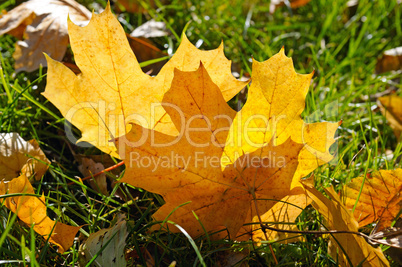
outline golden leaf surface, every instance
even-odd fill
[[[365,241],[363,237],[348,233],[343,234],[332,234],[329,248],[331,256],[335,259],[337,259],[340,266],[371,266],[375,267],[384,266],[389,266],[389,263],[385,257],[380,247],[374,248]],[[313,200],[313,207],[325,218],[324,225],[328,230],[349,231],[358,232],[358,224],[350,210],[347,209],[342,203],[339,197],[336,193],[333,188],[326,188],[325,191],[331,199],[326,197],[313,187],[306,184],[304,184],[308,196]]]
[[[3,180],[9,181],[22,174],[26,175],[29,178],[34,175],[35,179],[38,180],[44,175],[50,162],[46,157],[35,140],[28,141],[28,142],[21,138],[18,133],[0,133],[0,181]]]
[[[33,71],[39,68],[40,65],[46,66],[46,60],[43,54],[45,52],[57,60],[62,60],[66,51],[68,43],[67,24],[67,16],[74,21],[83,25],[91,18],[91,12],[84,7],[73,0],[30,0],[20,5],[9,12],[0,19],[0,35],[8,33],[20,38],[25,39],[17,42],[15,52],[13,56],[16,61],[15,66],[16,71]]]
[[[17,214],[18,218],[30,226],[33,225],[34,231],[43,236],[43,237],[59,247],[59,252],[62,253],[72,245],[76,234],[80,227],[71,226],[58,222],[52,220],[47,216],[45,203],[46,201],[43,195],[40,198],[35,196],[23,195],[9,197],[5,194],[35,194],[34,190],[27,177],[23,174],[17,178],[15,178],[8,182],[0,182],[0,194],[4,200],[3,205],[4,205],[13,212]]]
[[[129,45],[124,31],[117,19],[112,15],[109,4],[103,13],[93,16],[89,24],[84,27],[80,27],[69,21],[68,26],[71,45],[77,65],[82,73],[77,76],[70,70],[60,63],[48,58],[48,72],[47,85],[44,94],[60,111],[66,119],[82,131],[82,138],[78,141],[85,141],[97,147],[104,152],[117,157],[115,145],[109,140],[126,134],[130,129],[129,122],[133,122],[150,129],[154,129],[174,137],[178,133],[171,120],[161,105],[164,94],[170,87],[173,77],[173,72],[175,68],[185,71],[192,71],[198,69],[200,60],[211,74],[211,78],[215,84],[222,85],[225,100],[229,100],[241,90],[247,83],[238,81],[232,76],[230,69],[230,61],[223,55],[223,46],[211,51],[201,51],[196,48],[183,36],[181,44],[176,53],[154,78],[143,73],[136,58]]]
[[[348,209],[352,210],[358,198],[358,201],[354,213],[355,219],[359,222],[359,226],[361,227],[379,220],[377,228],[380,231],[391,226],[391,224],[402,209],[402,198],[401,194],[402,186],[402,169],[397,169],[393,170],[381,170],[366,176],[366,178],[360,177],[354,179],[343,188],[345,200],[345,204]],[[359,195],[360,189],[362,194]]]
[[[378,100],[381,112],[385,116],[394,132],[396,137],[400,140],[401,139],[402,129],[402,97],[394,94],[392,95],[385,96],[378,98]]]

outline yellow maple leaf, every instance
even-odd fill
[[[333,258],[338,260],[340,266],[371,266],[375,267],[382,266],[389,266],[389,263],[385,257],[380,247],[374,248],[365,241],[363,237],[348,233],[341,234],[332,234],[329,249],[330,254]],[[327,194],[331,199],[326,198],[323,194],[310,185],[304,184],[307,194],[313,201],[313,206],[325,219],[324,224],[328,230],[347,231],[358,232],[358,224],[350,210],[347,209],[342,203],[339,197],[333,189],[332,187],[324,189]]]
[[[175,68],[185,71],[197,70],[200,60],[207,70],[211,72],[211,78],[215,84],[221,85],[225,100],[229,100],[241,90],[248,83],[236,80],[231,73],[230,68],[231,62],[223,55],[223,46],[211,51],[200,51],[191,44],[184,35],[181,44],[176,53],[154,78],[143,73],[136,58],[129,45],[124,31],[120,24],[111,12],[109,4],[103,13],[93,16],[89,24],[85,27],[80,27],[69,21],[68,26],[70,41],[76,63],[82,73],[77,76],[69,69],[62,64],[47,57],[48,65],[47,85],[44,94],[60,111],[66,119],[82,131],[82,138],[78,141],[86,141],[97,147],[104,152],[117,157],[115,145],[109,140],[126,134],[130,129],[129,122],[134,122],[148,128],[157,130],[166,134],[173,135],[178,134],[170,118],[160,104],[173,79],[173,72]]]
[[[15,178],[8,182],[0,181],[0,194],[4,200],[3,205],[4,205],[13,212],[17,214],[18,218],[28,225],[33,225],[33,229],[39,234],[43,236],[43,237],[59,247],[59,252],[62,253],[72,245],[76,234],[80,227],[71,226],[51,220],[47,215],[45,203],[46,201],[44,196],[39,197],[26,195],[21,195],[9,197],[7,194],[14,194],[18,193],[27,194],[35,194],[34,190],[27,177],[24,174],[16,178]]]
[[[133,124],[131,132],[115,141],[120,154],[126,163],[126,174],[120,181],[128,183],[162,195],[166,202],[154,215],[155,219],[162,221],[177,207],[186,202],[192,202],[176,210],[169,218],[181,226],[193,236],[198,236],[206,231],[214,232],[227,228],[230,237],[236,237],[244,222],[252,222],[257,213],[262,215],[273,207],[275,203],[263,200],[270,199],[279,200],[288,195],[300,194],[300,188],[290,189],[298,163],[298,155],[304,146],[289,139],[276,146],[270,143],[238,158],[223,170],[220,163],[235,113],[226,103],[218,86],[214,84],[202,63],[197,71],[189,72],[175,70],[172,84],[170,89],[163,98],[163,104],[181,135],[171,136]],[[172,107],[180,107],[180,113]],[[199,223],[193,213],[197,215],[200,221]],[[237,212],[232,212],[235,206]]]
[[[345,199],[345,204],[348,209],[352,210],[358,200],[354,213],[356,219],[361,227],[379,220],[377,228],[380,231],[391,226],[391,224],[402,209],[402,197],[400,193],[402,189],[402,169],[398,169],[394,170],[381,170],[368,175],[365,177],[359,177],[354,179],[344,187],[343,192]]]

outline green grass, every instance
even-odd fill
[[[357,7],[347,7],[346,1],[312,0],[308,5],[291,11],[285,6],[281,7],[273,14],[269,14],[269,3],[234,1],[156,1],[156,7],[152,8],[142,3],[149,13],[143,14],[120,13],[120,17],[127,22],[123,26],[127,32],[151,18],[166,22],[173,34],[154,39],[156,46],[168,53],[174,52],[179,44],[177,38],[186,26],[186,34],[192,43],[200,45],[199,49],[214,49],[223,41],[226,55],[233,63],[233,69],[242,74],[250,75],[251,71],[251,58],[262,61],[267,59],[284,47],[287,55],[292,57],[297,71],[302,74],[316,71],[306,99],[306,108],[303,114],[306,121],[343,121],[338,132],[339,139],[335,149],[337,156],[332,164],[323,165],[314,172],[318,187],[333,185],[338,189],[353,178],[374,170],[399,168],[402,145],[397,139],[376,106],[376,93],[393,90],[401,95],[401,72],[380,74],[374,74],[377,60],[385,50],[400,46],[402,38],[401,21],[402,5],[397,5],[396,0],[384,1],[361,0]],[[203,261],[208,266],[214,266],[226,251],[243,253],[242,262],[247,262],[252,266],[267,266],[274,264],[269,248],[265,245],[257,247],[250,242],[212,241],[208,235],[193,240],[182,234],[147,232],[152,225],[151,215],[164,203],[160,196],[123,184],[113,189],[122,191],[125,200],[99,194],[86,183],[79,183],[75,177],[80,175],[73,153],[90,155],[101,153],[94,148],[84,149],[69,143],[64,133],[64,119],[53,105],[40,95],[46,85],[46,68],[30,73],[15,73],[13,67],[14,61],[12,56],[16,39],[8,35],[0,36],[0,46],[2,74],[0,85],[0,132],[18,132],[25,140],[36,139],[52,163],[47,173],[42,180],[33,184],[38,195],[44,193],[47,201],[48,214],[53,218],[71,225],[82,225],[79,238],[70,250],[61,255],[44,239],[27,226],[19,223],[15,215],[0,204],[0,263],[6,266],[24,265],[39,266],[72,266],[78,263],[78,247],[89,234],[111,226],[114,217],[119,211],[127,214],[129,230],[126,247],[130,252],[129,266],[145,264],[150,254],[157,266],[166,266],[175,260],[178,266],[201,266]],[[272,246],[281,266],[333,266],[337,262],[327,254],[327,238],[306,235],[307,242],[285,245],[275,242]],[[300,229],[316,230],[320,228],[319,216],[309,207],[299,218]],[[0,4],[0,8],[10,10],[22,1],[8,1]],[[244,97],[238,97],[230,102],[233,107],[244,104]],[[96,7],[91,0],[80,1],[89,8]],[[100,6],[105,7],[106,1],[98,0]],[[387,156],[388,151],[394,152],[391,157]],[[169,228],[176,227],[168,221]],[[75,185],[66,185],[75,180]]]

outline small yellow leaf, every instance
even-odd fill
[[[365,241],[363,237],[348,233],[343,234],[332,234],[329,249],[330,253],[333,258],[338,260],[340,266],[357,266],[362,263],[362,266],[371,266],[375,267],[384,266],[389,266],[389,263],[385,257],[380,247],[374,248]],[[327,230],[349,231],[358,232],[358,224],[350,210],[347,209],[342,203],[333,188],[326,188],[325,191],[331,199],[326,198],[324,195],[314,188],[308,185],[304,185],[308,196],[313,200],[313,206],[325,219],[324,224]]]
[[[354,213],[354,217],[359,223],[359,228],[379,220],[377,228],[380,231],[391,226],[391,224],[402,209],[402,198],[401,194],[402,186],[402,169],[397,169],[395,170],[383,170],[367,175],[365,179],[362,177],[355,178],[348,184],[344,188],[345,205],[350,210],[352,210],[358,198],[358,201]],[[362,188],[362,191],[359,198],[359,193]]]
[[[5,194],[13,194],[17,193],[28,194],[35,194],[34,190],[25,174],[8,182],[0,182],[0,194],[5,199],[3,203],[8,209],[17,214],[18,218],[30,226],[33,225],[33,229],[39,234],[43,236],[46,240],[50,235],[49,241],[59,247],[59,252],[62,253],[69,248],[73,244],[74,238],[80,227],[71,226],[58,222],[53,221],[47,216],[45,202],[45,197],[25,196],[27,195],[9,197]]]

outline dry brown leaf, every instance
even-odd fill
[[[285,5],[286,1],[284,0],[271,0],[269,10],[270,8],[270,13],[273,14],[278,7]],[[290,8],[294,8],[293,9],[306,5],[312,0],[289,0]]]
[[[395,94],[391,95],[385,96],[378,98],[378,100],[380,109],[383,115],[385,116],[394,132],[394,133],[399,141],[402,137],[401,138],[402,130],[402,97],[399,96]]]
[[[0,19],[0,35],[8,33],[25,40],[17,42],[15,52],[13,56],[16,61],[15,66],[16,71],[33,71],[39,68],[40,65],[47,66],[43,52],[58,60],[63,58],[66,51],[68,42],[67,23],[67,15],[72,20],[81,25],[85,25],[91,16],[91,12],[84,7],[73,0],[31,0],[23,3],[9,12]]]
[[[402,47],[398,47],[385,51],[383,55],[378,61],[376,65],[376,72],[378,73],[382,73],[387,72],[393,70],[398,70],[402,69]]]
[[[207,51],[202,51],[193,46],[184,35],[182,41],[176,53],[162,69],[156,77],[151,77],[143,73],[133,52],[128,44],[125,32],[118,21],[112,13],[109,4],[103,13],[93,16],[88,26],[82,28],[69,21],[69,37],[76,62],[82,73],[77,76],[70,70],[60,63],[48,58],[48,67],[47,85],[44,94],[61,112],[65,118],[82,131],[82,138],[78,141],[85,141],[94,145],[104,152],[117,157],[116,148],[113,143],[109,142],[112,138],[124,135],[130,130],[129,122],[136,122],[148,128],[157,130],[170,135],[178,135],[177,131],[166,112],[160,104],[164,94],[170,87],[173,77],[173,72],[175,68],[185,71],[192,71],[198,69],[200,61],[205,65],[214,83],[222,89],[225,100],[229,100],[239,92],[248,83],[236,80],[231,73],[231,62],[224,56],[222,44],[218,49]]]
[[[30,178],[34,175],[35,179],[38,180],[42,178],[46,171],[50,162],[40,148],[37,142],[34,140],[27,142],[20,137],[18,133],[0,133],[0,181],[3,180],[9,181],[23,174]]]
[[[81,173],[84,177],[92,176],[104,170],[105,168],[103,164],[98,162],[95,162],[93,159],[84,157],[83,159],[82,157],[82,164],[78,166],[78,168]],[[108,196],[109,194],[107,188],[106,173],[101,174],[94,177],[89,181],[91,188],[92,188],[96,191],[103,194],[103,195]]]
[[[375,248],[368,244],[363,237],[348,233],[343,234],[331,234],[331,242],[329,246],[329,252],[334,259],[337,259],[340,266],[361,266],[371,266],[375,267],[384,266],[389,266],[389,263],[385,257],[380,247]],[[325,218],[324,225],[328,230],[349,231],[358,232],[358,224],[350,210],[347,209],[342,203],[333,188],[326,188],[325,191],[331,199],[329,199],[313,187],[304,184],[308,196],[313,200],[313,207]]]
[[[402,208],[402,198],[401,194],[402,186],[402,169],[388,170],[383,170],[367,175],[365,179],[362,177],[355,178],[348,184],[344,188],[345,205],[350,210],[352,210],[358,198],[358,201],[354,213],[355,218],[359,223],[359,227],[361,227],[379,220],[377,230],[380,231],[391,226],[392,223]],[[360,198],[359,193],[362,188]]]
[[[18,218],[30,226],[33,225],[33,229],[39,234],[43,236],[46,240],[50,235],[49,241],[59,247],[58,251],[62,253],[69,248],[73,244],[75,236],[80,227],[71,226],[51,220],[47,215],[46,208],[46,201],[43,195],[40,198],[35,196],[25,196],[27,195],[9,197],[5,194],[35,194],[34,190],[27,177],[24,174],[7,182],[0,182],[0,195],[2,195],[1,202],[4,198],[3,206],[4,205],[13,212],[17,214]]]

